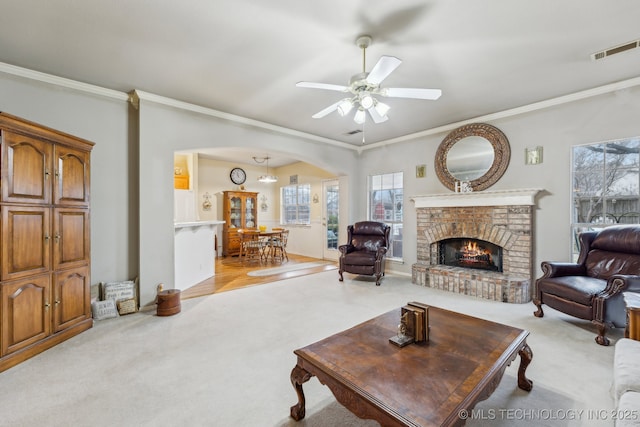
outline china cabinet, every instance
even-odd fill
[[[240,250],[240,238],[237,232],[238,229],[256,229],[258,225],[257,210],[257,192],[233,191],[223,191],[223,220],[225,221],[223,227],[223,256],[229,256],[238,255]]]
[[[0,112],[1,167],[0,220],[0,372],[7,369],[87,329],[92,326],[90,299],[90,153],[94,143]]]

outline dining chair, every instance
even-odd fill
[[[272,234],[267,238],[268,244],[266,250],[268,251],[267,258],[268,259],[274,261],[274,251],[273,246],[274,242],[278,241],[282,238],[281,237],[280,233],[285,230],[284,228],[280,227],[272,227],[271,229],[271,233],[278,233],[276,234]]]
[[[264,255],[264,245],[265,243],[261,238],[259,231],[248,229],[241,229],[237,231],[240,238],[240,257],[243,263],[247,261],[256,261],[261,262]]]
[[[288,256],[286,250],[287,242],[288,240],[289,230],[282,228],[273,228],[272,230],[281,232],[278,235],[274,236],[271,242],[271,248],[272,252],[271,256],[273,260],[279,260],[279,262],[283,262],[286,259],[288,262]]]

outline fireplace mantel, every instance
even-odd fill
[[[522,189],[502,190],[461,193],[432,194],[415,196],[409,197],[415,204],[415,208],[444,207],[490,206],[535,205],[535,196],[544,189],[532,188],[527,189]]]

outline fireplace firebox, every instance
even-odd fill
[[[440,241],[438,245],[438,252],[439,264],[450,266],[460,267],[501,272],[503,271],[502,264],[502,248],[490,242],[478,239],[468,238],[448,238]]]

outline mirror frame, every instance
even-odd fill
[[[435,158],[435,169],[439,180],[448,188],[455,191],[455,184],[458,180],[452,175],[447,168],[447,155],[452,146],[463,138],[471,136],[478,136],[487,139],[492,145],[494,152],[494,160],[488,171],[480,177],[470,182],[473,191],[481,191],[493,185],[502,177],[508,166],[510,159],[510,146],[507,138],[502,131],[495,127],[484,123],[473,123],[456,128],[447,135],[438,147]]]

